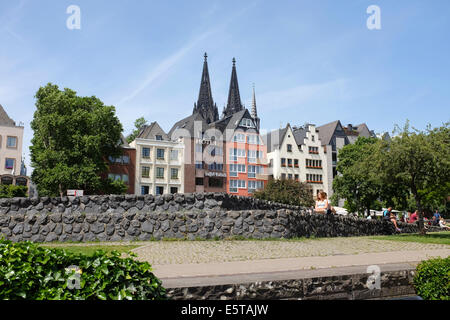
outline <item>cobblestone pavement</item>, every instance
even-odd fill
[[[269,259],[292,258],[322,256],[351,255],[366,253],[375,253],[399,251],[423,251],[441,249],[449,249],[450,245],[378,240],[358,237],[356,238],[337,238],[294,241],[178,241],[147,242],[144,246],[131,250],[138,254],[138,259],[149,262],[153,265],[184,264],[212,263]]]

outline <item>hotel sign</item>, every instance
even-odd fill
[[[221,177],[225,178],[227,177],[226,173],[220,172],[205,172],[205,176],[212,177]]]

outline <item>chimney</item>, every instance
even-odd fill
[[[348,124],[347,130],[348,129],[349,131],[353,131],[353,127],[352,124]]]

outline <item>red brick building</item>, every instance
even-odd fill
[[[136,149],[130,147],[125,138],[122,135],[121,142],[121,148],[123,152],[121,156],[116,158],[110,157],[108,160],[108,164],[109,168],[107,172],[102,175],[104,179],[107,177],[113,180],[122,180],[128,187],[127,194],[135,194],[135,185],[136,163]]]

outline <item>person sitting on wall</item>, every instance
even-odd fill
[[[398,228],[396,215],[394,214],[396,213],[392,212],[392,207],[389,207],[388,209],[383,212],[383,218],[384,220],[392,222],[397,232],[401,232],[401,230],[402,229]]]
[[[447,230],[448,232],[450,229],[450,228],[447,224],[445,220],[441,218],[439,221],[439,226],[442,228]]]
[[[416,223],[418,220],[418,211],[416,210],[415,212],[411,214],[409,219],[409,223]]]
[[[335,209],[332,207],[327,198],[327,193],[326,193],[323,191],[319,192],[319,193],[317,197],[318,199],[316,202],[315,211],[316,213],[327,214],[336,213]]]

